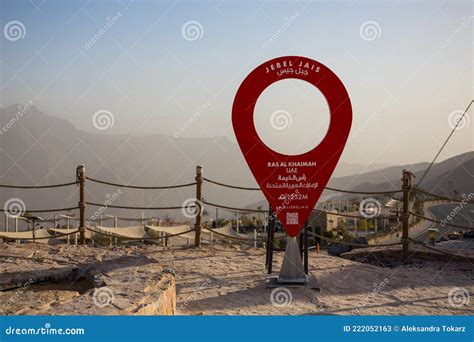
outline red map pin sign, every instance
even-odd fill
[[[233,126],[236,137],[245,158],[256,180],[278,218],[283,225],[289,236],[293,237],[297,236],[315,205],[335,168],[346,143],[350,131],[352,120],[352,109],[349,96],[342,82],[329,68],[318,62],[308,58],[296,56],[287,56],[273,59],[262,64],[252,71],[244,80],[238,90],[233,103],[232,118]],[[324,138],[318,146],[308,152],[298,155],[285,155],[272,150],[261,141],[255,128],[253,115],[255,106],[259,97],[266,88],[275,82],[289,78],[301,79],[310,83],[320,90],[327,100],[330,112],[330,126]],[[308,126],[319,124],[316,122],[308,122]]]

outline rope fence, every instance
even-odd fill
[[[403,191],[400,189],[389,191],[379,191],[367,192],[355,191],[345,190],[329,187],[325,187],[326,190],[328,190],[345,193],[356,194],[361,194],[374,195],[379,194],[381,195],[399,193]],[[203,180],[209,183],[229,188],[242,190],[257,191],[261,191],[261,188],[257,187],[248,187],[231,185],[223,183],[203,177]]]
[[[268,210],[258,209],[241,208],[226,206],[213,203],[203,200],[201,201],[204,205],[205,204],[218,208],[236,211],[248,212],[253,213],[259,212],[264,213],[268,213]]]
[[[160,186],[148,186],[123,184],[97,179],[85,175],[85,165],[80,165],[76,170],[76,181],[49,185],[16,185],[0,184],[0,188],[23,189],[45,189],[79,185],[79,201],[77,206],[49,209],[33,209],[24,211],[31,213],[45,213],[68,212],[79,209],[79,216],[70,216],[61,214],[53,219],[42,220],[42,222],[54,222],[64,219],[78,221],[81,228],[77,231],[65,234],[57,233],[51,237],[80,234],[80,244],[85,244],[85,231],[88,230],[94,233],[124,239],[124,237],[97,230],[87,225],[89,221],[100,222],[112,218],[110,217],[86,220],[85,213],[86,206],[105,208],[133,210],[185,210],[201,208],[202,204],[235,212],[248,213],[268,213],[272,210],[261,209],[243,208],[205,201],[202,195],[202,184],[205,182],[226,188],[249,191],[262,191],[259,187],[238,186],[224,183],[207,178],[202,176],[202,167],[196,166],[196,180],[190,183]],[[326,214],[363,220],[380,219],[397,219],[402,225],[402,237],[399,242],[371,244],[362,244],[335,240],[307,230],[310,235],[329,242],[360,248],[380,248],[401,245],[403,246],[403,260],[406,261],[408,257],[408,245],[413,243],[424,247],[433,249],[422,242],[409,238],[409,217],[412,216],[444,226],[448,226],[466,230],[474,230],[474,227],[465,226],[426,217],[410,210],[410,192],[420,193],[450,202],[469,204],[474,203],[469,197],[459,198],[453,198],[435,194],[423,189],[411,185],[412,174],[407,170],[403,170],[402,188],[384,191],[363,191],[347,190],[330,187],[325,187],[326,190],[348,194],[383,196],[403,193],[402,203],[403,207],[397,215],[377,215],[368,217],[351,213],[333,212],[315,208],[311,211]],[[161,206],[132,206],[90,202],[85,199],[85,181],[116,187],[144,190],[161,190],[196,187],[196,197],[191,205]],[[254,242],[266,242],[273,245],[273,241],[285,238],[285,235],[274,238],[274,227],[272,226],[272,233],[268,232],[267,238],[257,237],[253,238],[227,234],[207,227],[201,224],[201,218],[204,210],[200,210],[195,217],[194,228],[186,231],[175,234],[166,233],[162,236],[154,238],[129,238],[125,240],[159,240],[194,232],[195,240],[195,246],[200,246],[202,229],[232,240]],[[115,216],[116,220],[143,222],[156,217],[144,217],[143,212],[141,217],[121,217]],[[0,212],[9,212],[8,207],[0,208]],[[450,253],[441,250],[435,249],[441,253]],[[46,237],[38,237],[37,239],[46,239]],[[26,220],[28,217],[17,217]]]
[[[209,183],[215,184],[216,185],[234,189],[244,190],[255,191],[261,191],[261,189],[256,187],[247,187],[231,185],[219,182],[203,177],[203,180]]]
[[[2,239],[13,240],[27,240],[25,241],[34,240],[38,240],[51,239],[69,236],[75,234],[77,234],[79,231],[77,229],[72,232],[68,233],[60,233],[56,232],[50,236],[38,237],[32,238],[34,237],[29,238],[25,238],[21,237],[22,238],[15,237],[9,238],[11,237],[2,237]]]
[[[412,243],[416,245],[419,245],[427,249],[443,254],[450,256],[457,257],[461,257],[467,259],[474,260],[474,257],[468,256],[458,253],[453,253],[443,249],[440,249],[432,247],[429,245],[421,241],[418,241],[411,238],[408,238],[408,240]]]
[[[58,218],[56,219],[52,218],[50,219],[43,219],[39,221],[42,223],[50,223],[63,220],[62,218]],[[20,216],[16,216],[17,219],[24,221],[30,221],[30,219],[26,217]]]
[[[445,226],[450,226],[466,230],[474,230],[474,227],[470,227],[459,225],[455,225],[457,224],[443,222],[433,219],[417,214],[413,212],[409,212],[409,214],[422,219]]]
[[[312,211],[317,212],[339,216],[352,218],[363,219],[390,219],[397,218],[397,216],[389,216],[377,215],[373,217],[367,217],[360,215],[355,215],[340,213],[339,212],[335,213],[318,209],[312,209]]]
[[[228,210],[244,212],[255,213],[268,213],[268,210],[258,209],[242,208],[227,206],[222,205],[209,202],[202,200],[201,202],[208,205],[219,208]],[[313,211],[340,216],[352,218],[365,219],[383,219],[396,218],[396,216],[382,216],[380,215],[368,218],[361,215],[354,215],[339,213],[335,213],[318,209],[312,209],[312,212]]]
[[[125,238],[118,235],[116,235],[104,232],[98,231],[94,229],[87,225],[86,229],[97,234],[99,234],[115,238],[119,238],[127,240],[134,240],[138,241],[145,240],[160,240],[182,235],[195,231],[195,228],[180,233],[174,234],[167,234],[163,236],[154,238],[146,238],[142,237],[138,238],[133,238],[129,237]]]
[[[230,239],[245,241],[254,242],[266,242],[266,238],[256,238],[258,239],[252,238],[246,238],[233,236],[219,232],[218,232],[213,229],[207,227],[203,227],[204,229],[209,231],[217,235],[223,236]],[[274,237],[272,241],[274,242],[274,241],[286,238],[286,235],[278,237]]]
[[[180,209],[193,208],[196,206],[189,206],[185,207],[181,206],[159,207],[144,207],[126,206],[110,205],[106,205],[98,203],[89,202],[85,202],[85,204],[97,207],[102,207],[113,208],[122,209],[143,210],[171,210]]]
[[[106,219],[116,218],[118,220],[132,222],[151,221],[149,220],[159,219],[159,217],[146,217],[140,218],[142,217],[137,218],[127,217],[109,216]],[[104,220],[103,218],[102,220]],[[98,221],[97,219],[96,221]]]
[[[418,192],[420,192],[426,195],[427,195],[441,199],[452,202],[471,204],[474,204],[474,201],[470,200],[468,200],[465,198],[452,198],[435,194],[414,186],[413,189],[414,190]]]
[[[244,241],[249,241],[264,242],[265,240],[261,238],[253,239],[255,238],[246,238],[233,236],[221,233],[207,227],[203,227],[204,229],[217,235],[223,236],[230,239]]]
[[[326,190],[330,190],[343,193],[355,194],[370,195],[385,195],[397,193],[401,193],[402,191],[403,190],[384,191],[375,191],[369,192],[355,191],[345,190],[329,187],[325,187]]]
[[[196,185],[196,182],[189,183],[185,184],[176,185],[164,186],[140,186],[123,184],[113,183],[111,182],[94,179],[95,178],[86,177],[87,180],[97,183],[107,185],[119,187],[124,188],[140,189],[147,190],[156,190],[171,189],[188,187]]]
[[[345,241],[335,240],[324,236],[319,234],[308,231],[308,234],[319,238],[336,244],[348,245],[349,246],[361,248],[382,247],[388,247],[392,246],[401,245],[402,243],[400,242],[384,244],[379,244],[373,245],[367,244],[359,244]]]
[[[81,219],[78,217],[59,214],[60,217],[55,219],[49,219],[50,221],[69,220],[74,221],[78,221]],[[109,216],[105,217],[94,219],[89,218],[88,221],[93,222],[97,222],[110,220],[114,218],[113,216]]]
[[[77,209],[79,209],[79,207],[77,206],[75,207],[60,208],[52,209],[41,209],[29,210],[31,209],[26,210],[26,212],[33,213],[39,213],[54,212],[58,212],[69,211]],[[9,210],[7,209],[2,208],[1,210],[0,208],[0,212],[9,212]]]
[[[26,186],[18,185],[10,185],[0,184],[0,188],[7,188],[26,189],[38,189],[53,188],[64,187],[72,185],[77,185],[79,184],[80,183],[77,181],[72,182],[59,184],[49,185]]]

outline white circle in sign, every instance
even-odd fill
[[[258,98],[254,111],[254,122],[256,130],[263,143],[276,152],[287,155],[298,155],[310,151],[322,141],[328,130],[330,122],[330,114],[328,105],[324,96],[318,89],[308,82],[297,79],[286,79],[272,84]]]

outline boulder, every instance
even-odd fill
[[[329,247],[327,253],[332,256],[338,256],[338,258],[341,254],[349,252],[352,250],[352,247],[348,245],[338,244],[334,244]]]
[[[474,238],[474,230],[470,231],[464,232],[463,237],[466,238]]]
[[[368,240],[364,237],[360,236],[362,237],[357,237],[351,240],[351,243],[367,246],[368,244]],[[353,246],[353,248],[361,248],[359,247]]]

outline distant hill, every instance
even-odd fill
[[[454,189],[458,194],[474,192],[474,152],[468,152],[434,164],[425,177],[419,187],[433,193],[448,196],[455,196]],[[386,189],[391,189],[400,188],[400,181],[402,170],[407,169],[411,170],[414,174],[413,185],[417,185],[429,163],[421,163],[412,165],[405,165],[382,170],[354,177],[353,182],[359,184],[349,187],[353,190],[368,191],[380,191]],[[339,179],[335,179],[334,184],[340,185]],[[381,178],[386,178],[385,181],[380,182]],[[347,178],[342,180],[347,183]],[[372,177],[373,181],[369,182]],[[363,183],[359,183],[362,179]]]
[[[474,152],[469,152],[454,157],[435,165],[435,172],[430,171],[428,175],[420,186],[422,188],[438,194],[442,194],[448,196],[455,196],[455,193],[464,194],[474,193]],[[421,172],[415,174],[419,179],[421,176]]]
[[[384,189],[394,189],[400,187],[400,180],[403,169],[409,169],[413,172],[418,172],[426,169],[430,163],[427,162],[420,162],[420,163],[392,166],[378,170],[368,172],[349,176],[331,179],[328,186],[344,189],[361,190],[366,189],[366,191],[377,190],[381,190],[380,186]]]
[[[252,177],[237,146],[224,137],[204,138],[176,138],[160,134],[152,135],[111,135],[100,132],[96,134],[78,130],[67,121],[44,114],[33,106],[0,137],[0,184],[16,184],[39,185],[67,182],[74,180],[76,167],[80,164],[86,164],[86,174],[91,177],[116,183],[146,185],[163,185],[189,183],[194,181],[196,165],[204,165],[204,174],[208,177],[239,185],[252,184]],[[29,208],[39,208],[76,206],[78,198],[76,187],[70,187],[63,189],[45,189],[40,196],[38,191],[25,190],[1,189],[0,201],[3,202],[12,197],[19,197],[25,201]],[[115,204],[121,204],[139,206],[179,206],[186,199],[195,196],[195,187],[181,189],[140,191],[136,190],[125,190]],[[244,204],[246,200],[235,192],[218,189],[211,185],[205,184],[205,195],[212,199],[222,198],[237,205]],[[88,201],[103,203],[106,199],[105,195],[112,193],[118,189],[88,182],[86,186]],[[18,111],[17,105],[0,110],[0,127],[6,127]],[[261,198],[260,193],[255,193],[249,198],[255,200]],[[129,212],[108,210],[108,212],[119,212],[122,216]],[[154,211],[153,215],[174,213]],[[226,173],[221,170],[223,165]]]
[[[200,138],[176,138],[161,134],[151,135],[135,135],[135,131],[127,135],[113,135],[99,131],[91,133],[78,130],[67,121],[45,114],[33,106],[16,120],[18,106],[0,109],[0,127],[4,127],[0,135],[0,184],[39,185],[67,182],[74,180],[76,165],[86,164],[86,174],[90,177],[117,183],[145,185],[160,185],[190,183],[195,179],[195,165],[203,165],[205,176],[225,183],[243,186],[257,186],[237,145],[224,137]],[[389,166],[385,164],[361,165],[340,163],[334,175],[344,175],[330,180],[330,186],[347,189],[375,190],[400,187],[401,170],[408,167],[419,177],[429,163],[422,162],[410,165]],[[448,191],[450,180],[452,188],[460,192],[474,191],[472,179],[474,172],[473,152],[469,152],[435,164],[421,187],[441,193]],[[76,206],[78,201],[77,186],[61,189],[47,189],[42,191],[1,189],[0,198],[1,204],[11,197],[20,197],[30,209]],[[163,190],[122,190],[122,194],[114,204],[140,206],[170,206],[181,205],[184,200],[195,196],[195,187],[181,189]],[[205,198],[209,201],[235,206],[244,206],[264,200],[261,192],[240,191],[219,187],[206,183],[203,190]],[[88,181],[86,185],[87,201],[103,203],[117,188],[96,184]],[[139,212],[108,209],[108,213],[138,217]],[[179,211],[153,211],[145,215],[179,215]],[[89,206],[86,213],[91,216],[95,209]],[[206,208],[213,215],[213,208]]]

